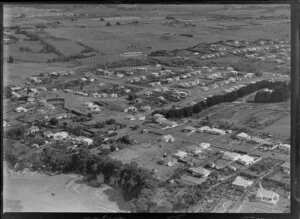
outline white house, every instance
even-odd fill
[[[145,120],[146,119],[145,115],[141,114],[138,114],[136,115],[137,119],[141,120]]]
[[[233,152],[225,151],[222,157],[222,158],[226,160],[235,161],[239,159],[240,155],[240,154]]]
[[[280,149],[286,151],[290,151],[290,144],[279,144],[278,147]]]
[[[59,132],[54,134],[53,133],[53,138],[56,140],[61,140],[65,139],[69,136],[68,133],[69,132]]]
[[[136,120],[135,116],[131,115],[127,115],[126,118],[128,120],[133,120],[131,121]]]
[[[169,134],[167,135],[163,135],[161,139],[161,141],[166,142],[174,142],[175,140],[173,136]]]
[[[93,139],[81,136],[77,137],[72,139],[74,139],[74,140],[82,143],[86,143],[87,145],[91,145],[93,143]]]
[[[246,155],[241,155],[238,157],[238,161],[244,165],[248,166],[249,165],[253,164],[255,159],[253,157]]]
[[[193,167],[188,170],[192,173],[193,176],[207,177],[209,176],[211,172],[208,170],[202,167],[198,167],[194,168]]]
[[[261,201],[269,203],[275,205],[278,203],[279,199],[279,194],[276,193],[272,191],[266,190],[262,188],[260,188],[257,190],[256,197],[257,199]]]
[[[133,112],[137,112],[138,109],[134,106],[129,106],[128,108],[124,109],[125,114],[126,113]]]
[[[201,150],[202,148],[203,150],[209,148],[210,147],[210,143],[200,143]]]
[[[173,156],[175,158],[179,160],[182,160],[183,159],[188,155],[187,152],[183,151],[179,151],[181,150],[177,151]]]
[[[29,133],[32,134],[39,131],[40,130],[39,127],[35,126],[31,126],[28,130]]]
[[[191,145],[187,147],[186,150],[188,152],[193,154],[197,154],[196,155],[201,153],[202,152],[202,148],[199,146],[195,145]]]
[[[239,133],[236,137],[240,140],[242,140],[249,141],[251,138],[249,135],[243,132]]]
[[[234,185],[238,187],[239,188],[245,189],[253,184],[253,181],[247,180],[239,176],[238,175],[232,183]]]
[[[14,109],[16,110],[15,111],[19,113],[22,112],[26,112],[29,110],[23,107],[18,107]]]
[[[290,174],[290,162],[285,162],[285,163],[281,165],[282,171],[287,174]]]

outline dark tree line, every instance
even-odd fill
[[[231,102],[237,100],[237,99],[254,92],[263,88],[274,89],[276,88],[276,94],[282,99],[283,97],[288,98],[288,93],[289,86],[287,82],[279,81],[274,82],[270,81],[263,80],[258,82],[254,84],[249,84],[244,87],[238,88],[240,89],[225,94],[221,94],[208,97],[206,100],[198,102],[198,103],[192,106],[189,106],[178,109],[173,108],[167,109],[156,110],[151,114],[153,115],[157,113],[164,115],[167,118],[176,118],[189,117],[195,114],[199,113],[203,110],[212,106],[225,102]]]
[[[254,98],[254,102],[264,103],[277,102],[281,102],[287,100],[289,97],[289,89],[287,84],[282,84],[280,85],[275,87],[272,92],[262,90],[257,92]]]

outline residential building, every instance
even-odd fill
[[[201,150],[202,148],[203,150],[209,148],[210,147],[210,143],[200,143]]]
[[[124,112],[127,113],[133,112],[137,112],[138,109],[134,106],[129,106],[128,108],[124,109]]]
[[[196,128],[192,126],[188,126],[184,127],[183,131],[189,133],[195,132],[196,130]]]
[[[39,127],[35,126],[31,126],[28,130],[28,133],[31,134],[32,134],[39,131],[40,130]]]
[[[143,111],[150,111],[151,109],[151,107],[147,105],[148,106],[142,106],[141,109]]]
[[[44,133],[43,131],[43,136],[47,138],[51,138],[55,135],[51,132],[53,131],[45,131]]]
[[[141,114],[138,114],[136,115],[137,119],[141,120],[145,120],[146,119],[145,115]]]
[[[241,155],[238,157],[238,161],[244,165],[248,166],[249,165],[253,164],[255,160],[253,157],[246,155]]]
[[[287,151],[289,152],[290,150],[290,144],[280,144],[279,143],[278,148],[282,150]]]
[[[226,160],[235,161],[239,159],[240,155],[240,154],[233,152],[225,151],[222,157],[222,159]]]
[[[73,139],[78,142],[88,144],[86,145],[91,145],[93,143],[93,139],[81,136],[74,138]]]
[[[239,176],[238,175],[232,183],[234,185],[238,188],[244,190],[253,184],[253,181],[247,180],[242,177]]]
[[[131,121],[136,120],[135,116],[131,115],[127,115],[126,118],[128,120],[133,120]]]
[[[201,153],[202,152],[202,148],[199,146],[195,145],[191,145],[187,147],[186,150],[188,152],[193,154],[197,154],[196,155]]]
[[[16,110],[15,111],[19,113],[22,112],[26,112],[29,110],[23,107],[18,107],[14,109]]]
[[[163,135],[161,139],[161,141],[169,143],[167,142],[174,142],[175,140],[173,136],[169,134],[167,135]]]
[[[281,165],[282,171],[287,174],[290,174],[290,162],[285,162],[285,163]]]
[[[188,154],[184,151],[180,151],[180,150],[176,152],[173,156],[175,158],[179,160],[181,160],[185,158]]]
[[[240,140],[242,140],[249,141],[251,138],[249,135],[243,132],[239,133],[236,137]]]
[[[266,190],[261,187],[261,188],[258,189],[256,194],[256,198],[261,201],[275,205],[278,203],[279,199],[279,194],[276,193],[272,191]]]
[[[193,167],[188,170],[192,173],[193,176],[202,177],[208,177],[210,175],[210,171],[202,167]]]
[[[177,162],[177,160],[173,158],[168,156],[169,157],[167,157],[163,159],[164,165],[169,166],[174,166]]]
[[[59,133],[55,133],[53,136],[54,139],[57,140],[61,140],[65,139],[69,136],[68,133],[69,132],[57,132]]]
[[[159,121],[160,124],[165,126],[168,127],[173,127],[177,126],[177,122],[168,120],[165,118],[161,118]]]

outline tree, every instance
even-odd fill
[[[5,89],[5,97],[7,98],[11,98],[12,96],[12,91],[10,86],[6,86]]]
[[[54,126],[58,125],[58,119],[54,117],[52,117],[49,121],[50,124]]]
[[[117,123],[116,122],[116,120],[111,118],[112,119],[107,120],[106,123],[107,124],[109,125]]]
[[[108,22],[106,24],[107,28],[109,26],[111,26],[111,24],[112,23]]]
[[[88,118],[92,118],[93,117],[92,113],[88,113],[87,116]]]
[[[120,25],[120,22],[116,22],[116,25]]]
[[[136,94],[137,93],[132,93],[128,94],[128,100],[131,101],[132,101],[138,97]]]
[[[14,63],[14,58],[11,56],[9,56],[8,61],[8,63]]]

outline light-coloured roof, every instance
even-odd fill
[[[197,167],[193,168],[194,167],[190,168],[190,170],[196,173],[204,175],[210,174],[210,171],[202,167]]]
[[[273,198],[276,194],[275,192],[268,190],[262,189],[264,188],[259,188],[257,191],[257,192],[256,196],[260,197],[264,197],[268,198],[273,199]]]
[[[282,167],[290,169],[290,162],[284,162],[286,163],[282,164]]]
[[[233,182],[232,184],[235,185],[245,187],[247,187],[253,184],[253,181],[247,180],[239,176],[237,176]]]

